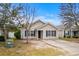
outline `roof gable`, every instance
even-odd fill
[[[46,28],[47,27],[49,29],[57,29],[55,26],[49,23],[48,23],[44,25],[39,28],[40,29]]]
[[[31,28],[33,29],[37,29],[42,26],[46,24],[40,20],[38,20],[33,23]]]
[[[45,24],[43,21],[39,20],[35,21],[32,25],[37,24],[35,23],[40,23]]]

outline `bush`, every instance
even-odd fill
[[[5,39],[4,36],[1,35],[0,37],[0,41],[3,41],[4,43]]]
[[[71,36],[74,38],[79,38],[79,36]]]
[[[71,36],[70,35],[66,35],[66,36],[63,37],[65,38],[71,38]]]
[[[15,32],[14,35],[16,38],[17,39],[21,39],[21,34],[20,30],[19,30]]]
[[[14,43],[17,39],[15,38],[13,38]]]
[[[59,39],[62,39],[62,37],[59,37]]]
[[[67,36],[67,38],[70,38],[70,36]]]

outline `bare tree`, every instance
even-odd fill
[[[63,3],[62,5],[61,3],[60,10],[60,16],[62,20],[63,25],[64,23],[65,28],[70,28],[71,26],[76,25],[76,26],[79,30],[79,4],[73,3]]]
[[[26,43],[28,43],[28,39],[29,41],[28,37],[30,33],[30,29],[35,18],[36,14],[36,9],[35,8],[30,6],[29,4],[25,4],[24,9],[23,16],[24,14],[25,23],[26,25],[25,26],[27,34],[26,37],[27,35],[26,41],[27,39]]]

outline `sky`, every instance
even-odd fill
[[[36,11],[36,15],[35,20],[42,20],[44,22],[50,22],[52,24],[57,26],[61,24],[61,20],[59,16],[60,12],[60,8],[59,10],[60,6],[60,3],[29,3],[27,4],[31,6],[29,7],[34,7],[36,9],[35,13]],[[22,5],[25,6],[25,4]]]
[[[54,25],[60,25],[61,24],[61,20],[59,16],[60,11],[59,8],[60,4],[58,3],[33,3],[29,4],[29,5],[36,8],[36,11],[37,15],[35,19],[38,20],[39,19],[45,22],[49,22]]]

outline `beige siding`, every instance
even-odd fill
[[[60,29],[62,30],[59,30],[55,27],[48,23],[49,24],[46,24],[42,22],[39,21],[39,22],[33,24],[30,31],[33,30],[37,29],[37,31],[42,30],[43,32],[43,39],[50,39],[62,37],[64,36],[64,30]],[[46,37],[46,30],[49,30],[56,31],[56,36],[54,36]],[[21,37],[22,39],[26,39],[25,34],[25,30],[27,29],[21,28]],[[36,37],[31,36],[28,38],[36,38],[37,40],[38,36],[38,31],[36,34]]]
[[[57,34],[58,39],[60,37],[64,37],[64,30],[59,30],[58,29]]]
[[[21,39],[26,39],[27,37],[26,38],[25,33],[26,29],[22,28],[24,29],[21,29]],[[34,38],[32,39],[36,38],[35,39],[38,37],[29,36],[30,39]]]
[[[56,31],[56,34],[57,32],[56,28],[49,25],[46,26],[41,29],[38,30],[43,30],[43,39],[50,39],[57,38],[57,34],[56,37],[54,36],[46,37],[46,30],[49,30]]]
[[[21,38],[23,39],[27,38],[25,36],[25,29],[21,29]]]
[[[2,31],[0,29],[0,35],[2,35]]]

